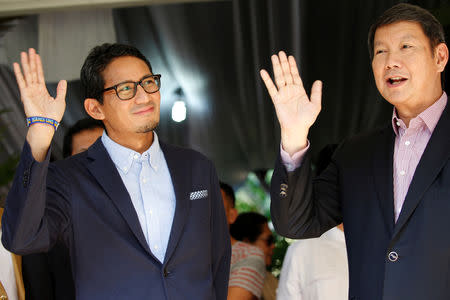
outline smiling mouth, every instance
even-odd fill
[[[148,107],[139,111],[135,112],[135,114],[144,114],[150,112],[151,112],[155,109],[153,108],[155,107],[151,106],[149,107]]]
[[[399,77],[390,77],[392,78],[388,78],[387,81],[390,85],[398,85],[403,82],[407,80],[407,78]]]

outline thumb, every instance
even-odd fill
[[[55,100],[60,101],[64,101],[65,99],[66,94],[67,90],[67,81],[65,80],[60,80],[57,86],[57,94]]]
[[[322,85],[323,85],[322,81],[318,80],[316,80],[313,84],[312,86],[310,99],[312,103],[313,103],[321,107],[322,89]]]

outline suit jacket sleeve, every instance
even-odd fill
[[[305,156],[303,163],[300,167],[291,172],[287,172],[281,160],[280,155],[278,155],[274,172],[271,183],[271,214],[274,226],[277,232],[285,237],[297,239],[318,237],[326,231],[342,222],[341,204],[339,194],[339,174],[336,153],[327,168],[323,171],[321,175],[313,180],[311,166],[311,156],[309,152]]]
[[[36,252],[46,252],[54,243],[57,239],[60,233],[67,229],[69,222],[68,214],[69,210],[68,200],[70,196],[69,186],[62,172],[58,171],[53,167],[49,167],[50,149],[45,160],[40,163],[34,160],[29,144],[26,142],[18,165],[13,183],[6,200],[5,211],[2,221],[2,228],[3,230],[2,241],[5,248],[14,253],[23,255]]]
[[[212,209],[211,216],[211,236],[213,241],[212,246],[212,266],[215,295],[217,300],[227,300],[228,284],[230,268],[231,252],[231,246],[229,232],[224,209],[223,202],[220,190],[217,174],[214,166],[211,163],[211,202],[212,200],[211,209]]]

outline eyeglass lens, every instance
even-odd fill
[[[141,85],[145,92],[149,93],[153,93],[158,91],[160,86],[160,82],[158,77],[156,76],[150,76],[143,78],[139,83],[131,82],[125,82],[121,84],[118,85],[116,89],[118,97],[123,100],[127,100],[130,99],[135,96],[135,95],[137,91],[137,84]]]

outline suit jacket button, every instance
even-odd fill
[[[280,185],[280,196],[282,197],[286,197],[287,195],[287,193],[288,185],[283,183],[283,184]]]
[[[167,268],[164,268],[163,271],[163,276],[166,277],[168,276],[169,272],[168,273]]]
[[[27,171],[25,171],[23,175],[23,187],[27,187],[29,179],[29,172]]]
[[[397,261],[399,256],[398,257],[398,253],[394,251],[391,251],[390,253],[389,251],[388,258],[391,262],[395,262]]]

